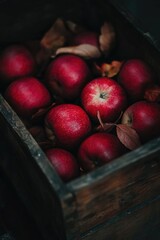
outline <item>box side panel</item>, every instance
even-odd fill
[[[1,146],[3,149],[0,154],[2,155],[1,167],[3,168],[5,173],[9,178],[21,199],[24,203],[30,213],[35,219],[36,223],[38,227],[42,227],[39,231],[44,232],[48,239],[52,239],[51,235],[55,235],[58,239],[64,239],[64,237],[58,238],[58,232],[57,234],[58,226],[62,220],[60,213],[61,213],[60,204],[56,196],[52,190],[48,185],[42,174],[35,169],[34,162],[31,161],[25,152],[21,149],[19,149],[19,145],[16,142],[15,138],[11,140],[11,133],[9,137],[10,141],[6,140],[4,135],[2,133],[1,135],[3,138],[3,143],[1,140]],[[49,230],[52,228],[52,231]],[[3,125],[4,128],[4,122]],[[62,233],[62,231],[59,232]]]
[[[155,240],[160,238],[160,198],[156,199],[153,199],[153,201],[145,202],[145,205],[140,205],[136,208],[131,209],[131,211],[127,211],[120,214],[105,223],[97,228],[94,228],[82,235],[82,239],[89,240],[97,239],[100,240],[107,240],[105,239],[114,240],[116,239],[121,240],[131,239],[134,240],[146,240],[153,239]]]
[[[147,200],[151,209],[154,204],[151,200],[158,198],[160,183],[160,178],[159,174],[160,170],[160,139],[151,143],[151,142],[145,147],[143,147],[132,153],[126,155],[118,159],[104,167],[99,169],[99,170],[88,175],[88,177],[78,182],[73,182],[68,186],[75,192],[77,204],[78,221],[82,237],[90,229],[103,227],[104,222],[112,222],[112,219],[121,214],[123,217],[124,212],[132,212],[132,208],[136,208],[140,205],[144,205]],[[139,221],[133,218],[135,223],[135,227],[139,225]],[[157,203],[157,211],[160,207]],[[125,162],[126,166],[123,166]],[[152,217],[152,210],[151,212],[150,211]]]
[[[72,194],[69,193],[51,165],[43,152],[27,131],[17,116],[3,99],[1,97],[0,112],[0,132],[1,136],[0,143],[0,156],[2,156],[0,165],[5,173],[8,177],[31,215],[34,219],[40,231],[46,240],[55,239],[60,240],[65,239],[65,232],[63,218],[64,213],[68,215],[68,222],[70,213],[74,212],[74,204],[72,204],[73,200]],[[71,207],[65,212],[65,208],[68,202]],[[64,201],[66,205],[62,204]]]
[[[118,162],[120,169],[108,175],[104,173],[105,169],[108,171],[105,167],[101,172],[97,171],[97,178],[96,175],[92,174],[88,176],[88,180],[85,179],[81,180],[79,187],[77,181],[70,185],[76,196],[77,202],[77,207],[79,219],[80,231],[82,235],[88,230],[101,225],[103,222],[108,221],[117,215],[127,210],[130,211],[134,206],[143,205],[145,201],[149,201],[152,207],[152,199],[158,198],[157,197],[160,185],[159,168],[160,153],[159,140],[155,140],[130,155],[124,157]],[[125,19],[125,15],[117,11],[113,6],[101,1],[97,5],[103,17],[106,15],[114,25],[117,33],[117,44],[114,57],[122,60],[130,58],[139,58],[143,59],[151,65],[157,74],[157,80],[160,76],[160,70],[159,66],[160,58],[160,54],[147,36],[137,28],[137,30],[134,25],[134,19],[130,18],[129,21]],[[123,168],[124,161],[128,162],[128,166]],[[102,174],[101,180],[97,179]],[[139,223],[135,221],[135,226],[139,224]],[[147,213],[152,215],[152,211]],[[85,186],[85,180],[88,181]],[[111,164],[108,169],[112,168]]]

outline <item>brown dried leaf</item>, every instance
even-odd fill
[[[99,132],[103,132],[105,131],[109,132],[110,131],[116,126],[117,126],[117,125],[123,114],[123,112],[121,112],[119,116],[115,121],[116,122],[111,123],[113,122],[107,123],[103,123],[101,118],[100,113],[101,112],[97,111],[97,117],[100,124],[97,126],[95,130]]]
[[[144,95],[144,99],[148,100],[146,101],[155,102],[159,102],[160,100],[160,86],[153,86],[147,89],[146,90]]]
[[[135,130],[127,125],[123,124],[118,124],[117,123],[116,128],[117,135],[119,139],[125,147],[131,150],[133,150],[141,146],[141,142],[138,134]]]
[[[65,25],[64,21],[60,18],[58,18],[52,26],[45,34],[41,40],[40,43],[43,48],[48,49],[52,49],[52,51],[57,50],[57,48],[58,48],[64,45],[69,34],[70,34]]]
[[[81,44],[77,46],[69,46],[61,48],[60,48],[56,51],[56,55],[64,53],[69,53],[81,56],[82,57],[88,59],[98,58],[102,55],[101,54],[98,48],[95,46],[88,44]]]
[[[115,124],[113,123],[104,123],[103,127],[102,125],[98,125],[95,130],[97,132],[110,132],[115,126]]]
[[[45,33],[40,42],[40,45],[41,47],[36,56],[36,60],[38,64],[41,64],[45,66],[48,61],[49,60],[51,55],[55,54],[56,50],[64,45],[68,38],[70,37],[71,33],[67,28],[65,25],[64,21],[60,18],[58,18],[47,32]]]
[[[105,77],[104,76],[111,78],[109,77],[113,77],[118,74],[119,71],[123,62],[121,61],[117,61],[115,60],[110,63],[103,63],[100,68],[101,70],[100,69],[101,73],[101,76]]]
[[[113,129],[114,126],[115,128],[115,123],[103,123],[102,119],[101,118],[100,113],[101,112],[97,111],[97,116],[99,123],[100,123],[98,127],[96,127],[96,131],[100,132],[103,131],[101,132],[108,131],[109,131]]]
[[[52,103],[50,106],[43,108],[39,109],[36,113],[32,115],[31,119],[34,120],[38,119],[43,116],[55,105],[56,105],[56,103]]]
[[[101,28],[101,33],[99,37],[99,42],[101,51],[106,55],[108,55],[110,52],[113,46],[114,46],[115,40],[116,35],[115,32],[114,28],[112,24],[108,22],[104,22],[104,23]]]

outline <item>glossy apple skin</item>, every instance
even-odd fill
[[[71,101],[78,97],[83,87],[89,79],[90,77],[90,70],[87,64],[83,59],[78,56],[70,54],[66,54],[58,56],[50,63],[46,71],[46,75],[45,76],[46,82],[53,93],[59,97],[60,97],[66,101]]]
[[[80,165],[84,170],[88,171],[92,170],[97,167],[105,164],[111,161],[125,153],[126,153],[126,150],[119,140],[115,135],[108,133],[94,133],[84,140],[81,144],[78,151],[78,157],[80,164]]]
[[[12,82],[15,79],[22,77],[28,76],[33,74],[35,70],[35,61],[31,53],[25,46],[21,45],[15,45],[17,44],[9,46],[1,53],[0,58],[0,78],[2,82],[3,83],[7,82],[8,83]]]
[[[100,77],[102,78],[98,78],[94,79],[87,84],[86,85],[83,89],[81,95],[81,102],[83,107],[93,121],[98,122],[97,113],[99,111],[101,118],[103,122],[111,122],[116,120],[119,116],[122,111],[126,108],[127,104],[127,99],[125,91],[122,88],[117,82],[113,80],[106,77]]]
[[[144,95],[146,88],[154,84],[155,80],[155,75],[151,69],[147,64],[147,63],[140,59],[131,59],[124,62],[118,75],[118,81],[123,87],[126,91],[128,95],[128,96],[132,102],[142,100],[144,99]]]
[[[4,97],[17,113],[18,115],[23,117],[30,118],[34,114],[40,109],[44,108],[50,105],[51,101],[51,96],[48,90],[37,78],[31,77],[26,77],[15,80],[11,83],[7,88],[4,94]]]
[[[160,105],[156,103],[152,103],[145,101],[139,101],[129,106],[124,113],[121,121],[122,123],[132,127],[136,130],[139,135],[142,142],[144,143],[156,137],[160,136]]]
[[[75,35],[72,40],[72,44],[78,45],[83,44],[89,44],[94,46],[99,47],[99,37],[97,33],[95,32],[89,31],[85,31],[83,32],[82,32],[78,34]]]
[[[56,106],[51,109],[46,116],[45,120],[45,124],[46,132],[49,138],[53,143],[66,149],[73,149],[73,151],[90,132],[91,130],[91,123],[89,118],[85,111],[79,106],[78,105],[70,104],[62,104],[57,106]]]
[[[66,150],[59,148],[52,148],[46,150],[45,153],[51,163],[55,168],[55,169],[59,175],[62,179],[63,181],[67,182],[75,178],[79,175],[80,171],[78,163],[73,154]]]

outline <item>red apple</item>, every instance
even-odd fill
[[[33,57],[31,53],[26,47],[21,45],[15,44],[16,45],[11,45],[4,49],[0,56],[0,78],[3,84],[4,83],[6,82],[9,83],[15,79],[26,76],[31,75],[32,75],[35,69],[35,62]]]
[[[122,118],[121,122],[128,125],[135,129],[139,136],[142,142],[147,142],[147,141],[159,136],[160,136],[160,105],[156,103],[152,103],[145,101],[139,101],[129,106],[125,111],[122,117]]]
[[[25,118],[25,117],[29,117],[30,118],[35,114],[41,109],[45,108],[50,105],[51,101],[51,96],[47,88],[37,79],[33,77],[26,77],[15,80],[11,83],[6,90],[4,94],[5,97],[8,102],[13,108],[17,113],[19,115]]]
[[[90,75],[90,70],[87,64],[83,59],[78,56],[70,54],[64,54],[57,57],[51,62],[46,71],[46,81],[52,92],[59,97],[66,100],[72,100],[79,96],[81,91],[83,87],[89,79]]]
[[[89,118],[85,111],[79,106],[78,105],[70,104],[62,104],[57,106],[56,106],[51,109],[46,116],[45,121],[45,125],[47,134],[49,138],[50,139],[57,145],[67,149],[75,149],[81,142],[89,133],[91,129],[91,123]]]
[[[94,133],[84,140],[81,144],[78,151],[78,158],[80,162],[80,165],[83,169],[88,171],[109,162],[125,153],[126,151],[125,147],[121,143],[118,138],[114,135],[109,133]]]
[[[121,68],[119,73],[118,76],[118,81],[123,87],[126,91],[130,99],[133,101],[143,100],[145,91],[148,87],[154,84],[155,80],[155,75],[149,65],[144,61],[140,59],[131,59],[126,61],[125,61]]]
[[[81,99],[82,105],[83,107],[91,118],[95,121],[97,121],[97,112],[99,111],[101,118],[103,122],[108,122],[115,121],[123,110],[124,110],[127,104],[127,100],[125,92],[121,86],[115,81],[106,77],[101,77],[93,80],[87,84],[86,85],[83,89],[81,95]]]
[[[77,26],[73,25],[69,24],[68,26],[73,33],[76,34],[71,38],[67,40],[69,40],[67,46],[64,46],[57,49],[55,55],[67,53],[68,54],[74,54],[78,56],[80,56],[86,59],[97,59],[103,56],[106,57],[110,54],[112,50],[115,45],[115,36],[116,38],[115,30],[113,26],[110,22],[107,21],[103,23],[98,32],[95,32],[91,30],[84,29],[78,30]]]
[[[85,32],[81,32],[75,35],[72,39],[72,43],[73,45],[88,44],[95,46],[99,48],[99,34],[97,32],[89,31],[83,31]]]
[[[62,179],[62,180],[66,182],[75,178],[79,175],[80,172],[78,163],[75,158],[73,154],[72,155],[69,151],[59,148],[52,148],[45,151],[46,155],[51,163],[55,168],[55,169],[59,175]]]

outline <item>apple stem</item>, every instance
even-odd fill
[[[101,112],[97,111],[97,117],[100,124],[96,129],[96,130],[100,131],[98,130],[108,131],[112,129],[112,128],[117,126],[118,123],[122,116],[123,112],[121,112],[119,116],[115,122],[114,123],[110,122],[112,123],[103,123],[103,122],[101,118],[100,113]]]
[[[102,92],[101,94],[100,92],[100,98],[105,99],[106,99],[107,94]]]
[[[103,124],[100,114],[100,113],[101,112],[97,111],[97,117],[100,124],[103,130],[104,129],[105,130],[104,126],[104,122]]]

